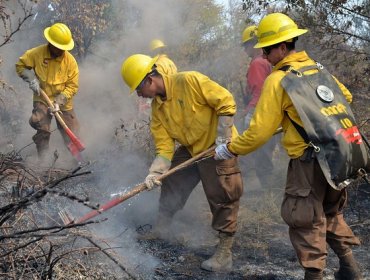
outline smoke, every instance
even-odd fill
[[[138,0],[140,1],[129,0],[126,5],[136,12],[136,17],[141,21],[134,26],[129,26],[125,28],[125,36],[122,41],[127,50],[126,56],[128,54],[144,52],[142,53],[149,53],[149,44],[152,39],[158,38],[164,40],[165,43],[169,45],[179,45],[186,38],[188,31],[181,26],[183,11],[187,8],[186,5],[187,1],[176,1],[176,2],[168,0],[152,1]],[[123,3],[120,1],[116,1],[115,5],[119,7]],[[129,20],[135,23],[135,18]]]
[[[127,15],[122,1],[115,1],[115,11],[123,11],[122,16],[115,15],[125,21],[131,20],[132,26],[126,26],[122,23],[122,30],[120,36],[115,36],[113,41],[102,41],[97,44],[94,50],[94,55],[89,56],[80,66],[81,75],[80,92],[76,99],[76,106],[81,123],[85,124],[84,139],[87,144],[89,153],[99,154],[98,150],[103,151],[112,135],[114,127],[118,120],[132,119],[136,112],[136,94],[130,95],[128,89],[121,79],[120,70],[123,60],[130,55],[137,53],[149,54],[149,44],[152,39],[159,38],[174,49],[184,41],[190,31],[183,28],[180,20],[186,1],[141,1],[130,1],[126,3],[140,18],[140,22],[136,22],[134,15]],[[126,249],[121,251],[124,256],[128,256],[145,271],[159,265],[156,261],[143,254],[135,239],[138,234],[135,229],[147,224],[154,225],[156,220],[158,208],[159,191],[155,190],[150,192],[145,192],[114,208],[105,215],[109,219],[100,229],[96,229],[99,235],[110,236],[127,228],[120,241],[115,241]],[[184,209],[175,216],[171,228],[174,238],[178,240],[186,240],[186,245],[196,247],[214,241],[216,238],[210,238],[212,232],[211,225],[211,217],[203,189],[199,185],[193,192]],[[104,172],[100,172],[98,183],[105,193],[128,189],[145,178],[148,171],[148,159],[144,159],[136,154],[125,152],[125,154],[112,156],[109,162],[105,162]]]
[[[6,131],[6,134],[1,133],[2,136],[8,138],[9,142],[12,137],[15,141],[14,147],[22,147],[32,142],[31,137],[33,134],[33,129],[28,126],[28,118],[30,117],[32,108],[32,92],[28,87],[17,75],[15,71],[15,64],[18,60],[19,56],[27,49],[35,46],[39,40],[39,36],[40,31],[28,26],[23,29],[14,35],[11,42],[1,48],[1,57],[2,61],[1,66],[1,79],[5,81],[10,88],[7,90],[3,90],[3,93],[1,97],[4,103],[1,119],[1,126],[4,131]],[[15,139],[14,138],[14,133],[18,133]]]
[[[122,150],[118,154],[113,139],[115,128],[123,121],[135,121],[137,115],[136,94],[130,95],[129,90],[122,80],[120,71],[123,60],[133,53],[149,54],[149,42],[156,38],[162,39],[167,45],[181,45],[191,31],[183,28],[180,20],[186,7],[187,1],[173,1],[169,0],[155,1],[118,1],[113,2],[116,21],[114,25],[120,27],[115,34],[109,34],[96,43],[91,51],[83,61],[79,63],[80,77],[79,90],[74,99],[74,108],[81,126],[81,138],[87,149],[82,153],[85,158],[95,162],[93,166],[94,172],[91,185],[95,190],[90,192],[100,196],[89,198],[100,205],[111,199],[110,194],[129,189],[137,183],[143,181],[148,171],[149,159],[132,151]],[[107,222],[92,228],[97,235],[109,238],[127,229],[120,239],[116,239],[111,243],[123,247],[121,252],[124,257],[130,255],[131,263],[143,263],[144,270],[154,268],[158,263],[152,258],[145,256],[136,242],[136,228],[142,225],[155,223],[159,196],[159,191],[143,193],[101,215],[108,218]],[[32,93],[27,84],[16,75],[14,65],[20,56],[28,49],[46,43],[42,35],[43,30],[38,27],[34,27],[31,20],[30,24],[17,33],[13,42],[2,48],[3,63],[2,67],[4,78],[13,85],[15,92],[12,97],[17,101],[17,109],[16,119],[20,120],[19,133],[13,145],[18,149],[32,142],[31,138],[35,131],[27,125],[32,109]],[[211,232],[209,212],[204,212],[208,207],[202,188],[198,187],[191,196],[184,210],[176,215],[172,229],[175,235],[181,233],[187,234],[189,245],[198,246]],[[63,146],[61,137],[57,130],[52,133],[51,143],[52,149],[59,149],[62,153],[61,158],[69,158],[68,152]],[[90,210],[79,205],[70,205],[73,216],[78,216]],[[21,153],[26,157],[36,155],[35,145],[31,145]],[[52,131],[57,128],[53,120]],[[202,211],[204,216],[198,214]]]

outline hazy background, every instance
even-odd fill
[[[133,147],[119,146],[115,133],[123,122],[127,130],[134,129],[131,125],[142,118],[149,120],[148,116],[138,116],[137,98],[136,94],[130,95],[127,86],[123,83],[120,71],[122,62],[130,55],[137,53],[151,54],[149,48],[150,41],[157,38],[163,40],[168,46],[168,53],[178,66],[179,70],[199,70],[208,75],[215,73],[213,78],[226,86],[227,79],[221,80],[224,73],[240,71],[240,61],[229,50],[235,48],[241,51],[239,43],[239,31],[235,36],[237,40],[235,45],[214,46],[215,53],[201,45],[211,40],[214,32],[206,27],[197,27],[198,20],[205,16],[204,5],[217,16],[222,12],[221,6],[214,6],[210,0],[200,4],[195,1],[172,1],[168,0],[152,1],[112,1],[107,20],[113,18],[115,22],[105,22],[107,29],[98,36],[94,37],[94,42],[82,55],[77,53],[78,42],[75,37],[76,47],[72,52],[78,61],[80,73],[79,91],[74,100],[74,107],[81,126],[81,138],[87,149],[81,154],[93,163],[89,169],[94,171],[83,188],[93,202],[101,204],[111,199],[110,194],[131,189],[135,184],[144,180],[154,152],[148,153],[141,153]],[[58,16],[54,10],[57,4],[43,2],[33,5],[33,15],[14,37],[12,42],[1,48],[2,66],[1,72],[5,81],[15,89],[8,93],[12,100],[16,100],[13,111],[9,109],[16,133],[16,137],[7,140],[18,150],[33,142],[31,138],[35,132],[28,123],[32,108],[32,92],[25,83],[16,75],[14,65],[20,56],[28,49],[46,43],[43,34],[44,28],[58,21],[66,22],[73,33],[73,22],[68,24],[69,14]],[[142,253],[136,242],[136,229],[144,224],[154,225],[158,205],[159,191],[155,190],[149,193],[143,193],[116,207],[102,216],[108,218],[107,222],[94,227],[94,233],[107,239],[112,246],[122,247],[122,256],[131,256],[126,261],[142,270],[149,270],[157,264],[156,260]],[[191,197],[185,209],[175,219],[174,231],[188,236],[190,246],[198,246],[214,234],[210,226],[211,221],[207,203],[200,186]],[[64,148],[58,131],[54,131],[50,142],[52,151],[56,148],[60,153],[61,166],[57,162],[56,167],[68,167],[70,163],[68,151]],[[66,202],[65,206],[76,218],[90,210],[75,203]],[[36,160],[36,145],[32,144],[22,150],[21,155],[31,161]],[[214,19],[209,15],[205,22],[209,21],[220,22],[218,28],[222,28],[220,18]],[[147,126],[141,133],[149,134]],[[56,129],[55,120],[51,129]],[[128,137],[125,141],[135,141]],[[9,124],[2,123],[3,128]]]
[[[149,120],[148,115],[139,115],[136,94],[129,95],[129,90],[122,80],[120,71],[123,60],[134,53],[151,54],[149,48],[150,41],[157,38],[163,40],[168,46],[165,51],[181,70],[199,70],[231,91],[238,104],[238,121],[243,108],[241,93],[245,85],[245,75],[250,59],[246,57],[241,47],[241,34],[246,26],[257,23],[262,16],[271,11],[289,11],[301,26],[311,30],[298,41],[298,50],[303,46],[315,58],[326,66],[353,91],[356,98],[369,93],[369,64],[364,62],[369,53],[369,40],[368,23],[358,16],[352,16],[352,26],[346,26],[344,16],[332,7],[313,7],[315,1],[305,1],[309,8],[302,8],[297,4],[293,7],[285,0],[268,5],[264,2],[260,5],[254,1],[169,0],[149,1],[140,0],[70,1],[51,0],[47,1],[6,1],[7,6],[13,19],[11,27],[15,28],[19,19],[29,12],[30,16],[7,44],[0,47],[1,66],[0,71],[0,81],[5,83],[1,89],[1,100],[0,151],[4,152],[12,147],[21,151],[21,155],[30,161],[35,160],[36,150],[31,138],[35,132],[28,123],[32,108],[32,91],[15,73],[15,63],[26,50],[44,43],[43,30],[55,22],[64,22],[71,28],[76,45],[72,53],[78,61],[80,72],[80,88],[74,100],[75,110],[81,125],[81,138],[87,147],[82,156],[93,163],[88,168],[94,172],[82,186],[72,186],[95,202],[101,204],[111,199],[110,194],[130,189],[137,183],[144,180],[154,153],[152,146],[144,150],[139,142],[151,142],[147,124]],[[137,196],[104,214],[109,220],[94,228],[94,232],[110,240],[111,244],[122,247],[122,256],[131,256],[126,260],[149,272],[158,261],[144,254],[136,242],[137,230],[141,226],[154,223],[158,205],[159,191],[154,190]],[[199,186],[191,196],[184,210],[176,215],[173,230],[187,236],[189,246],[197,246],[215,241],[208,206],[202,190]],[[58,149],[61,155],[56,167],[61,168],[71,167],[70,155],[63,146],[59,132],[52,132],[51,150]],[[66,203],[65,205],[76,217],[84,214],[89,210],[76,203]],[[331,26],[344,30],[346,34],[330,33],[325,29]],[[339,24],[334,17],[337,12],[340,16]],[[23,10],[19,2],[27,4]],[[285,178],[285,172],[281,172],[281,178]],[[348,37],[354,31],[356,36]],[[2,34],[7,31],[0,27]],[[359,119],[366,117],[367,111]],[[53,130],[57,127],[53,121]],[[362,42],[357,37],[365,38]],[[325,23],[321,18],[328,19]]]

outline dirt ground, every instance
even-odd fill
[[[200,263],[212,255],[217,241],[216,236],[211,234],[196,245],[191,241],[196,233],[184,230],[171,240],[139,241],[140,246],[145,253],[155,256],[160,262],[154,271],[154,275],[150,279],[226,279],[293,280],[303,279],[303,271],[299,265],[294,251],[288,237],[288,228],[280,217],[280,204],[282,200],[284,179],[280,174],[285,174],[283,168],[276,179],[277,186],[262,190],[253,174],[249,174],[249,181],[246,182],[239,215],[239,227],[233,248],[233,257],[234,263],[232,272],[225,274],[210,273],[200,269]],[[370,279],[370,219],[369,202],[370,185],[362,184],[361,186],[351,187],[348,207],[345,212],[346,219],[357,236],[361,239],[362,245],[354,249],[354,253],[361,266],[365,279]],[[338,268],[338,261],[333,252],[329,251],[327,267],[324,272],[324,279],[329,280],[334,279],[334,273]],[[201,212],[205,216],[210,214],[205,203]],[[202,190],[198,187],[196,196],[201,194]]]
[[[267,206],[256,202],[256,197],[252,196],[244,202],[249,205],[249,209],[242,207],[240,214],[240,226],[233,249],[234,266],[232,272],[227,274],[220,274],[205,272],[199,268],[200,263],[212,255],[215,246],[204,245],[193,249],[186,245],[186,236],[173,241],[160,240],[150,241],[138,241],[145,252],[154,256],[160,260],[160,265],[155,269],[155,273],[152,279],[235,279],[294,280],[303,279],[303,272],[299,265],[294,251],[288,237],[288,227],[277,217],[270,217],[267,211],[277,209],[278,204],[270,204],[271,209],[258,209]],[[370,279],[370,245],[369,212],[361,214],[364,219],[360,222],[358,218],[358,212],[351,207],[367,207],[369,202],[368,194],[364,193],[366,198],[358,200],[358,192],[370,192],[370,185],[362,185],[361,190],[352,190],[351,196],[354,201],[346,211],[347,220],[355,233],[361,239],[362,245],[354,249],[354,253],[361,265],[364,275],[364,279]],[[329,252],[327,269],[325,271],[325,280],[334,279],[334,273],[338,268],[338,262],[333,252]],[[265,198],[273,203],[279,202],[281,196],[268,192],[259,195],[260,199]],[[212,240],[216,243],[216,238],[212,235]],[[250,208],[253,203],[255,207],[252,211]]]
[[[171,279],[203,279],[294,280],[303,279],[303,271],[299,265],[294,251],[288,237],[288,229],[280,216],[280,206],[283,196],[287,159],[281,158],[275,162],[274,185],[267,187],[260,186],[252,169],[244,173],[244,190],[239,213],[239,228],[236,235],[233,250],[234,265],[232,271],[226,274],[211,273],[200,269],[201,262],[213,255],[217,241],[217,235],[210,227],[211,213],[200,184],[192,193],[184,209],[175,215],[171,230],[173,234],[169,240],[142,240],[143,234],[150,230],[154,223],[158,206],[159,189],[142,193],[119,205],[94,219],[101,222],[81,229],[103,248],[114,255],[131,274],[131,278],[98,250],[91,253],[86,253],[86,242],[82,242],[80,238],[72,232],[64,231],[63,241],[75,254],[55,267],[55,279],[154,279],[158,280]],[[110,195],[127,186],[126,190],[131,189],[134,183],[142,180],[143,174],[137,170],[146,170],[147,164],[140,161],[138,155],[110,155],[86,168],[94,172],[84,177],[79,177],[66,181],[58,187],[62,191],[66,191],[78,197],[89,197],[91,205],[105,202],[110,199]],[[344,216],[362,243],[361,247],[354,248],[354,253],[361,266],[365,279],[370,279],[370,199],[370,184],[349,187],[349,203]],[[59,196],[51,195],[27,209],[38,215],[36,220],[61,223],[58,213],[61,209],[68,209],[74,217],[79,217],[90,210],[75,201],[70,201]],[[324,280],[334,280],[334,273],[338,268],[338,260],[330,250]],[[121,176],[124,169],[126,176]]]

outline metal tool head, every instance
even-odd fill
[[[68,225],[73,223],[74,221],[74,219],[72,215],[65,209],[58,212],[58,213],[60,217],[63,222],[64,225]]]

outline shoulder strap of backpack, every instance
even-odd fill
[[[285,112],[286,115],[292,123],[300,135],[308,145],[309,141],[310,142],[309,138],[306,132],[302,126],[301,126],[291,119],[287,112]],[[288,71],[296,71],[289,65],[285,65],[278,69],[285,72]]]

